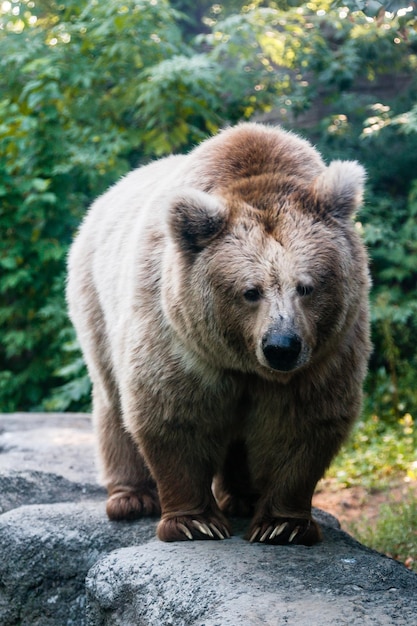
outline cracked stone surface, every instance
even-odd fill
[[[142,547],[121,549],[101,559],[90,571],[87,582],[90,624],[115,624],[119,625],[158,624],[177,626],[193,625],[198,626],[274,625],[289,624],[296,626],[319,625],[380,625],[417,623],[417,577],[398,563],[362,546],[339,529],[325,528],[323,544],[311,548],[300,546],[281,547],[256,544],[249,545],[237,536],[225,542],[190,542],[160,545],[154,540]]]
[[[297,626],[417,624],[417,576],[400,564],[361,545],[340,530],[334,517],[317,509],[315,516],[324,528],[324,541],[315,547],[295,546],[284,547],[250,544],[242,539],[248,521],[232,520],[236,536],[221,542],[199,541],[165,544],[154,539],[156,519],[145,519],[129,523],[110,522],[105,516],[105,492],[96,482],[94,443],[89,416],[77,414],[0,414],[0,621],[1,626],[189,626],[292,625]]]

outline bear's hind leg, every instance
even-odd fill
[[[135,443],[125,429],[122,420],[118,388],[114,378],[106,324],[100,304],[100,298],[94,287],[94,279],[88,258],[89,249],[75,245],[72,252],[67,293],[70,311],[87,365],[93,388],[93,422],[97,437],[102,480],[108,491],[107,514],[111,520],[131,519],[144,515],[158,514],[160,509],[156,486]]]
[[[254,513],[256,504],[259,496],[253,488],[248,463],[246,444],[243,440],[235,440],[230,443],[223,466],[221,474],[217,475],[214,480],[213,489],[215,497],[221,511],[231,516],[244,517],[252,517]]]
[[[97,387],[93,387],[93,416],[98,437],[103,477],[108,493],[108,498],[106,508],[107,515],[112,520],[130,520],[149,515],[156,515],[160,513],[159,499],[155,482],[151,475],[137,446],[130,435],[125,429],[119,411],[114,403],[110,404],[100,397],[97,391]]]

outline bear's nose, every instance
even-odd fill
[[[263,337],[262,344],[263,353],[270,367],[276,370],[283,371],[291,371],[295,366],[302,347],[301,339],[295,334],[283,334],[276,331],[270,331]]]

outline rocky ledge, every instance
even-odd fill
[[[179,544],[163,544],[154,538],[156,520],[148,519],[130,523],[109,522],[105,515],[105,492],[96,484],[93,440],[89,416],[77,414],[0,414],[0,621],[1,626],[192,626],[245,626],[290,624],[294,626],[361,625],[417,625],[417,576],[400,564],[361,545],[340,529],[335,517],[318,510],[314,513],[325,531],[322,544],[310,548],[302,546],[281,547],[250,544],[243,540],[243,521],[234,520],[235,537],[221,542],[186,542]]]

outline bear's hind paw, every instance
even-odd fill
[[[278,545],[288,545],[290,544],[310,546],[322,540],[320,529],[315,520],[299,518],[274,518],[252,526],[247,537],[250,543],[257,542]]]
[[[221,499],[218,502],[220,510],[227,515],[233,517],[251,518],[255,512],[256,499],[248,497],[241,497],[227,494]]]
[[[158,525],[157,534],[160,540],[170,542],[170,541],[201,540],[223,540],[230,537],[230,531],[226,523],[214,517],[208,519],[201,516],[176,516],[178,517],[163,518]]]
[[[116,521],[137,519],[146,516],[160,515],[160,509],[159,500],[156,492],[149,491],[139,492],[126,489],[121,489],[112,493],[107,500],[106,509],[107,514],[110,520]]]

